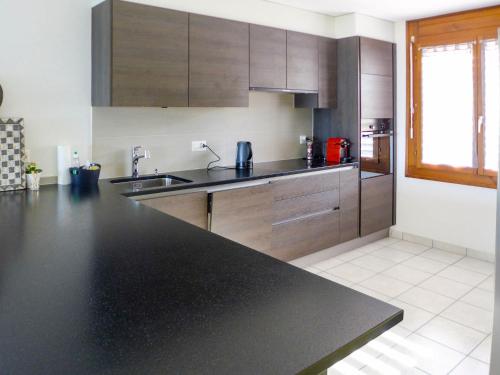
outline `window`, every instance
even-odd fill
[[[407,162],[406,175],[412,177],[495,188],[498,167],[500,114],[500,97],[498,29],[500,25],[500,6],[478,10],[407,22],[408,76],[408,103]]]

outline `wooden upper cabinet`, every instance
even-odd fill
[[[337,40],[329,38],[319,37],[318,42],[319,70],[319,81],[318,104],[318,108],[335,108],[337,104]]]
[[[366,119],[371,118],[394,118],[394,110],[393,105],[394,101],[393,94],[393,44],[391,43],[367,38],[360,38],[360,54],[361,76],[361,93],[360,97],[361,103],[361,117]]]
[[[250,87],[255,88],[259,88],[282,89],[286,88],[287,61],[286,30],[277,29],[258,25],[250,25]]]
[[[117,0],[109,0],[93,8],[92,49],[92,105],[97,106],[176,107],[186,107],[188,103],[188,13]]]
[[[318,45],[318,94],[312,94],[308,93],[304,94],[300,93],[295,95],[295,108],[322,108],[324,109],[336,108],[337,104],[337,40],[335,39],[323,37],[317,37]]]
[[[362,74],[370,74],[388,76],[393,76],[393,44],[388,42],[362,37],[360,40],[360,49],[361,71]]]
[[[361,74],[361,117],[366,119],[375,118],[393,118],[394,115],[393,110],[393,82],[392,77],[367,74]]]
[[[249,24],[194,14],[189,14],[189,106],[198,107],[246,107],[249,103]]]
[[[318,72],[319,68],[318,55],[318,37],[311,35],[290,31],[287,31],[287,89],[301,91],[318,91]]]

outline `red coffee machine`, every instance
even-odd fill
[[[350,152],[350,143],[348,139],[344,138],[328,138],[326,148],[326,161],[336,163],[345,163],[351,161]]]

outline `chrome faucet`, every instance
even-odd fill
[[[133,146],[132,151],[132,178],[139,178],[138,163],[141,158],[148,159],[150,158],[150,154],[149,150],[144,149],[143,146]],[[143,149],[142,153],[139,152]]]

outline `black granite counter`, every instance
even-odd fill
[[[146,193],[157,193],[165,191],[169,191],[196,188],[232,183],[277,177],[293,174],[299,174],[330,169],[335,169],[355,166],[359,166],[357,162],[340,164],[320,161],[308,162],[303,159],[293,159],[289,160],[255,163],[253,169],[247,170],[239,170],[229,167],[221,167],[210,170],[204,169],[177,171],[169,173],[169,174],[192,182],[184,184],[172,186],[167,188],[149,189]],[[145,191],[137,192],[123,190],[122,194],[129,196],[143,195]]]
[[[69,187],[47,186],[36,192],[0,193],[0,373],[12,375],[51,374],[272,374],[318,373],[402,320],[400,309],[294,267],[144,206],[121,195],[115,186],[104,180],[96,191],[77,191]]]

